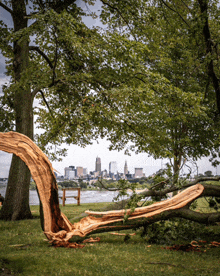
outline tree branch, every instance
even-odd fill
[[[45,53],[42,51],[41,51],[39,47],[35,46],[29,46],[29,50],[38,52],[47,62],[52,70],[54,67],[52,63]]]
[[[153,196],[157,196],[161,197],[164,196],[169,193],[185,189],[198,183],[208,181],[219,181],[220,179],[220,177],[206,177],[202,178],[199,178],[181,187],[172,186],[163,190],[159,191],[155,190],[147,190],[140,193],[138,194],[147,197]],[[215,196],[220,197],[220,186],[207,184],[202,184],[204,187],[205,188],[202,194],[201,193],[201,197],[208,196]]]
[[[135,40],[137,41],[136,35],[134,34],[133,33],[133,32],[128,22],[124,17],[117,7],[111,5],[103,0],[100,1],[103,3],[103,4],[108,6],[112,9],[117,11],[117,12],[121,17],[124,21],[128,27]]]
[[[55,1],[51,1],[49,4],[50,9],[51,8],[58,13],[59,13],[63,10],[67,8],[72,4],[76,2],[76,0],[67,0],[63,1],[56,1],[56,3],[52,3]]]
[[[41,89],[51,88],[52,87],[60,82],[62,82],[62,80],[59,80],[59,79],[55,81],[50,82],[52,83],[50,84],[46,87],[36,87],[32,92],[32,100],[34,100],[34,98],[38,92],[40,92]]]
[[[0,2],[0,6],[2,7],[12,15],[13,13],[13,11],[8,7],[4,4]]]
[[[54,117],[53,113],[49,106],[49,104],[48,104],[46,99],[42,90],[39,90],[40,94],[41,93],[43,100],[45,103],[49,111],[49,112],[54,119]]]
[[[118,188],[108,188],[108,187],[104,185],[102,181],[101,182],[99,178],[98,181],[103,188],[109,191],[119,191],[123,189]],[[128,189],[131,187],[126,187],[124,189]]]
[[[173,218],[182,218],[207,225],[214,224],[220,221],[220,214],[219,212],[209,213],[202,213],[193,211],[185,207],[183,207],[179,209],[171,209],[150,217],[131,220],[126,221],[126,223],[121,222],[109,224],[109,226],[101,227],[97,229],[92,231],[93,232],[89,234],[94,234],[112,231],[129,229],[133,229],[144,226],[146,227],[156,222],[163,220],[167,220]]]
[[[167,179],[165,180],[160,182],[149,188],[149,190],[152,190],[156,188],[159,188],[165,184],[168,184],[169,183],[169,179]]]
[[[174,9],[170,6],[163,0],[160,0],[167,8],[174,12],[178,14],[178,15],[185,24],[189,27],[190,27],[186,20],[184,19],[178,11]]]

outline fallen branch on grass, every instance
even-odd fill
[[[205,193],[203,185],[197,184],[186,189],[172,198],[164,201],[158,202],[148,206],[137,208],[133,211],[129,210],[122,210],[103,212],[97,212],[85,211],[89,215],[73,225],[59,209],[58,188],[52,166],[45,154],[39,149],[33,141],[24,135],[16,132],[9,132],[7,133],[0,133],[0,149],[6,152],[13,153],[20,157],[26,164],[29,168],[33,178],[36,183],[43,209],[44,217],[44,232],[50,243],[56,246],[61,246],[79,248],[83,246],[75,243],[69,243],[69,240],[74,236],[84,237],[89,234],[104,232],[115,230],[129,229],[138,227],[142,225],[150,224],[162,219],[163,220],[174,216],[182,217],[205,223],[219,221],[220,217],[220,213],[204,214],[194,212],[184,207],[188,205],[194,200]],[[127,221],[123,223],[125,215],[129,216]],[[158,192],[150,190],[149,193],[154,193]]]
[[[109,233],[112,235],[123,236],[127,236],[125,235],[133,236],[137,234],[135,233],[128,234],[122,233]]]
[[[163,249],[165,249],[177,251],[183,251],[187,252],[191,251],[200,252],[206,252],[206,250],[211,248],[212,247],[220,247],[220,242],[213,241],[208,243],[205,241],[199,240],[201,241],[192,241],[192,242],[188,244],[178,245],[168,246]]]

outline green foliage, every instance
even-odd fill
[[[111,4],[104,6],[101,16],[104,23],[108,23],[114,36],[123,37],[120,47],[124,52],[124,58],[127,74],[130,78],[124,78],[122,82],[105,93],[106,100],[106,110],[111,105],[110,118],[106,119],[108,131],[105,132],[112,144],[110,148],[120,150],[124,148],[127,153],[131,150],[138,152],[148,152],[156,158],[160,157],[173,159],[173,170],[177,182],[178,180],[178,171],[184,161],[190,158],[196,159],[201,157],[210,155],[214,150],[218,150],[216,142],[219,136],[218,129],[215,118],[215,93],[206,70],[207,66],[206,48],[203,35],[203,22],[200,8],[196,1],[180,2],[166,4],[161,1],[131,1],[128,6],[122,1],[111,0]],[[210,24],[215,27],[210,29],[217,44],[219,40],[218,28],[214,19],[219,13],[219,9],[212,6],[209,16]],[[218,58],[214,50],[212,58],[218,64]],[[214,67],[219,76],[218,66]],[[132,140],[131,146],[127,145]],[[210,137],[209,141],[205,137]]]
[[[117,195],[114,199],[114,201],[118,201],[123,198],[129,196],[128,191],[128,189],[132,189],[132,192],[135,192],[135,189],[136,183],[132,183],[132,184],[126,180],[124,179],[120,179],[117,184],[117,187],[119,191]]]
[[[220,209],[220,198],[218,197],[209,197],[207,200],[210,208],[212,208],[217,211]]]
[[[38,144],[46,153],[52,152],[50,157],[54,159],[57,154],[65,154],[64,150],[58,150],[59,145],[63,143],[85,146],[93,139],[106,136],[112,143],[110,149],[124,149],[128,154],[130,150],[148,153],[156,158],[160,157],[173,159],[174,175],[185,158],[191,157],[195,159],[210,155],[216,147],[218,139],[217,126],[213,122],[216,109],[215,105],[214,90],[206,73],[207,63],[211,58],[215,64],[215,69],[218,69],[218,56],[214,51],[211,57],[207,55],[203,38],[203,21],[199,6],[193,1],[187,1],[186,6],[182,3],[170,3],[170,8],[161,1],[132,1],[128,2],[111,0],[103,5],[100,17],[103,23],[107,23],[107,29],[96,28],[90,29],[82,22],[83,11],[73,3],[52,4],[47,1],[36,2],[32,1],[34,13],[30,17],[34,23],[27,28],[12,33],[3,23],[1,26],[2,38],[0,46],[5,54],[11,52],[4,43],[14,41],[25,36],[32,37],[39,50],[32,48],[29,55],[29,66],[25,69],[19,82],[11,85],[9,94],[12,99],[18,88],[30,86],[34,96],[38,98],[39,106],[35,111],[38,127],[43,129],[43,133],[34,137]],[[210,24],[214,43],[218,44],[219,39],[218,30],[219,24],[213,19],[218,17],[219,12],[218,5],[210,9]],[[12,67],[8,66],[8,74],[13,75]],[[13,57],[7,54],[10,64]]]
[[[138,186],[139,183],[133,182],[130,183],[130,182],[124,179],[120,179],[117,184],[118,192],[117,196],[112,200],[116,201],[114,202],[126,200],[126,203],[124,207],[126,209],[124,210],[130,209],[132,213],[138,205],[138,203],[146,196],[142,196],[138,194],[136,190]],[[125,211],[124,219],[124,223],[129,218],[129,214],[125,213],[127,212]],[[129,198],[129,200],[127,200],[125,199]],[[129,194],[132,193],[131,195]]]
[[[77,182],[73,181],[62,181],[64,182],[60,182],[58,183],[60,187],[61,186],[63,188],[71,187],[75,188],[73,187],[78,187],[79,186]]]
[[[207,171],[205,173],[204,171],[204,175],[207,177],[209,177],[213,176],[212,171]]]
[[[36,185],[34,181],[31,181],[30,184],[29,189],[32,190],[36,190]]]
[[[182,219],[174,219],[170,220],[157,222],[144,228],[140,229],[142,237],[146,237],[149,243],[166,244],[177,244],[181,242],[181,241],[186,243],[196,239],[196,240],[207,239],[208,236],[213,237],[214,235],[213,231],[209,229],[205,226],[195,222],[189,221]]]
[[[89,185],[87,183],[81,180],[79,180],[79,185],[81,189],[87,189],[87,185]]]

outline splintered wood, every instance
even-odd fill
[[[182,208],[202,194],[204,187],[199,184],[193,186],[187,189],[170,199],[153,204],[149,206],[137,208],[131,214],[131,210],[122,210],[103,212],[97,212],[85,211],[89,215],[73,225],[60,210],[58,196],[58,188],[52,166],[48,158],[38,147],[33,141],[24,135],[16,132],[9,132],[7,133],[0,133],[0,150],[17,155],[25,162],[28,167],[37,186],[42,204],[44,216],[44,232],[49,241],[56,246],[61,246],[78,248],[83,247],[74,243],[69,244],[69,240],[74,236],[84,237],[100,229],[109,228],[114,229],[114,223],[123,222],[125,214],[129,214],[128,220],[133,220],[143,218],[149,218],[162,213],[168,210],[172,210]]]

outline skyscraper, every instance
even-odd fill
[[[124,170],[124,175],[128,174],[128,170],[127,161],[125,161]]]
[[[109,174],[112,174],[110,173],[115,174],[117,173],[117,162],[115,161],[113,161],[109,163]]]
[[[95,171],[101,173],[101,158],[97,157],[96,160],[95,167]]]

